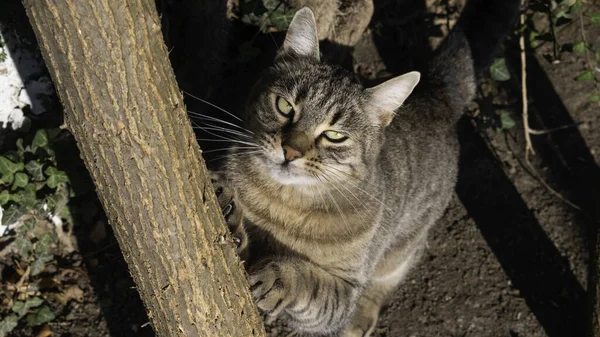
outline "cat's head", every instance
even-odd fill
[[[304,8],[297,12],[291,23],[283,46],[276,57],[274,64],[258,81],[244,115],[245,127],[252,132],[254,140],[261,148],[244,156],[252,165],[253,169],[283,185],[321,185],[328,182],[336,183],[354,179],[362,179],[374,163],[381,149],[385,129],[393,120],[395,113],[418,83],[421,74],[413,72],[392,79],[374,88],[365,89],[351,72],[320,62],[319,43],[314,15],[310,9]]]

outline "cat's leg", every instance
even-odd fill
[[[296,331],[313,335],[321,335],[339,332],[349,322],[363,287],[364,281],[350,275],[334,275],[316,264],[303,259],[292,257],[272,259],[250,271],[250,282],[253,298],[259,309],[266,314],[268,320],[279,320]]]
[[[377,265],[371,282],[360,297],[357,309],[351,322],[345,329],[341,336],[344,337],[371,337],[376,327],[381,308],[383,307],[390,295],[404,279],[408,273],[419,259],[424,249],[424,240],[418,240],[407,247],[402,247],[398,246],[389,251]]]
[[[243,221],[243,214],[242,210],[236,202],[233,189],[232,190],[231,185],[224,175],[216,172],[210,172],[212,183],[221,209],[227,225],[232,235],[232,237],[236,245],[236,251],[242,260],[246,259],[248,251],[248,236],[245,229]]]

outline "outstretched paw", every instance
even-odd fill
[[[294,291],[295,285],[295,279],[293,269],[288,266],[284,263],[280,263],[275,261],[271,261],[262,267],[250,272],[249,280],[254,301],[259,309],[266,314],[269,319],[274,319],[296,299],[296,295]]]
[[[233,240],[236,245],[237,252],[243,259],[248,243],[248,238],[243,223],[243,212],[236,202],[233,191],[229,184],[229,182],[222,174],[211,172],[211,181],[226,223],[232,235]]]

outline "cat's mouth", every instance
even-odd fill
[[[269,171],[270,176],[279,183],[283,185],[313,185],[318,183],[318,181],[315,177],[308,174],[301,168],[296,164],[285,161],[281,163],[271,163],[267,164]]]

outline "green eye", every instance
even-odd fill
[[[344,141],[348,138],[347,136],[339,132],[331,130],[327,130],[329,131],[324,131],[323,134],[329,141],[336,143],[340,143]]]
[[[288,118],[292,115],[294,111],[292,106],[288,101],[281,97],[277,97],[276,101],[276,105],[278,110],[284,117],[288,117]]]

